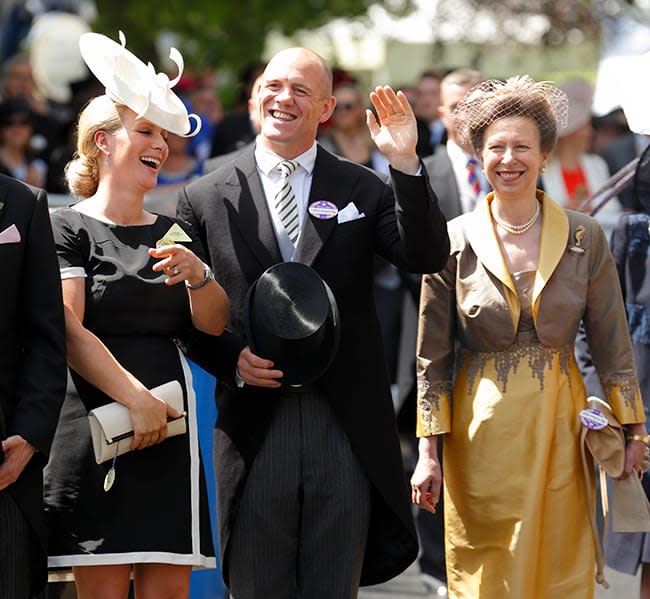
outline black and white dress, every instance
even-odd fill
[[[188,224],[160,214],[152,225],[124,226],[109,224],[68,207],[52,213],[52,223],[62,277],[85,277],[85,311],[83,324],[101,340],[121,364],[149,388],[175,379],[182,383],[187,414],[187,432],[146,449],[127,453],[117,458],[115,483],[107,493],[102,484],[111,462],[97,465],[94,458],[87,417],[88,410],[109,402],[110,398],[72,371],[74,388],[65,401],[46,473],[45,497],[51,529],[49,553],[49,567],[158,562],[201,567],[215,567],[205,480],[200,457],[194,395],[189,367],[174,341],[192,327],[188,298],[184,285],[165,286],[165,275],[151,270],[155,261],[147,252],[176,222],[192,237]],[[187,245],[200,256],[199,242],[193,241]]]

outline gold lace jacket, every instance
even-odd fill
[[[417,349],[418,405],[418,436],[449,432],[452,388],[454,371],[461,350],[473,352],[496,352],[508,349],[515,341],[521,310],[519,299],[495,234],[489,207],[494,195],[489,194],[474,211],[451,220],[448,226],[451,245],[450,257],[444,271],[423,277]],[[537,337],[543,346],[560,350],[573,347],[580,322],[584,321],[592,358],[608,400],[621,423],[642,422],[644,418],[623,302],[616,269],[604,234],[595,220],[583,214],[561,208],[543,192],[537,191],[542,205],[542,227],[539,257],[532,295],[532,314]]]

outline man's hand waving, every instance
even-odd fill
[[[407,174],[415,175],[419,168],[420,162],[415,150],[417,142],[417,127],[414,113],[404,93],[400,91],[396,92],[389,86],[378,86],[370,95],[370,99],[375,110],[377,116],[370,110],[366,110],[367,125],[373,140],[379,150],[389,161],[392,167]]]

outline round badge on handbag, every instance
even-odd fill
[[[587,408],[580,411],[579,416],[580,420],[584,427],[591,430],[601,430],[608,426],[608,421],[601,411],[595,408]]]

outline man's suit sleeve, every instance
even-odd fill
[[[398,239],[383,239],[382,243],[386,249],[388,258],[398,267],[409,272],[426,273],[438,272],[443,269],[448,259],[450,247],[446,219],[439,207],[437,199],[430,184],[428,175],[423,167],[421,176],[413,176],[402,173],[391,168],[392,188],[395,197],[384,198],[378,225],[379,235],[388,230],[388,223],[393,217],[393,211],[397,218]]]
[[[17,403],[12,420],[9,424],[9,435],[18,434],[34,445],[46,461],[56,427],[60,408],[65,394],[67,376],[63,309],[60,277],[51,228],[46,194],[38,189],[33,213],[26,240],[21,287],[23,356],[17,384]]]
[[[181,340],[182,349],[192,361],[217,378],[221,382],[233,388],[237,387],[236,376],[237,361],[242,350],[246,345],[243,339],[236,334],[227,329],[219,336],[213,336],[194,330]]]

